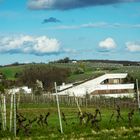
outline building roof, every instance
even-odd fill
[[[97,90],[104,90],[119,89],[134,89],[134,84],[115,84],[101,85],[101,83],[107,79],[122,79],[127,77],[127,73],[114,73],[116,74],[112,73],[114,74],[105,74],[101,76],[91,80],[85,82],[76,86],[74,86],[70,88],[60,92],[57,93],[60,95],[68,95],[73,96],[73,94],[76,96],[83,96],[83,95],[92,93]]]

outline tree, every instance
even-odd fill
[[[21,77],[20,75],[20,80],[25,86],[25,84],[29,86],[30,87],[35,87],[36,85],[36,80],[38,80],[42,82],[43,84],[43,88],[46,90],[51,90],[54,86],[54,82],[57,82],[58,84],[62,84],[61,83],[66,81],[66,79],[69,75],[70,74],[70,70],[65,68],[61,68],[49,66],[43,65],[33,65],[26,67],[23,71]]]
[[[70,61],[69,57],[65,57],[64,59],[61,59],[55,62],[59,63],[69,63]]]
[[[69,63],[70,60],[69,57],[65,57],[64,59],[64,63]]]

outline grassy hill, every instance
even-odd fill
[[[87,79],[96,77],[105,73],[114,73],[119,72],[128,73],[135,79],[139,79],[140,82],[140,66],[124,66],[120,64],[110,63],[92,62],[79,62],[77,63],[60,63],[42,64],[30,64],[14,66],[8,66],[2,67],[0,68],[0,72],[1,72],[5,75],[7,79],[11,80],[15,80],[15,74],[18,73],[22,72],[24,68],[29,66],[32,65],[39,65],[52,66],[64,68],[68,68],[71,69],[72,73],[71,74],[67,79],[67,82],[75,82],[85,80]],[[78,69],[78,68],[82,68],[84,71],[84,73],[80,73],[78,74],[74,72]]]

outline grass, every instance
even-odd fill
[[[0,68],[0,72],[1,72],[5,75],[8,80],[15,80],[16,79],[15,76],[16,73],[22,72],[22,71],[24,67],[25,66],[20,65],[22,66],[16,66],[6,67],[2,67]]]
[[[59,122],[58,118],[57,109],[56,107],[46,107],[45,104],[39,104],[35,106],[30,104],[29,106],[24,104],[20,106],[19,112],[20,112],[29,119],[32,119],[41,114],[43,115],[47,114],[48,110],[51,113],[48,119],[48,122],[49,126],[45,126],[41,127],[36,124],[38,123],[34,123],[31,130],[31,134],[28,136],[25,135],[23,131],[22,131],[17,135],[17,139],[39,139],[43,140],[48,139],[77,139],[85,139],[85,140],[89,139],[93,139],[93,138],[98,140],[104,139],[108,140],[113,139],[140,139],[140,116],[139,112],[135,111],[134,117],[133,120],[133,127],[129,127],[128,124],[128,120],[127,115],[129,111],[129,109],[121,109],[121,113],[124,119],[124,121],[120,120],[120,122],[116,123],[116,119],[115,116],[110,124],[109,120],[112,113],[112,109],[108,109],[102,108],[100,110],[102,114],[102,120],[99,124],[100,128],[98,131],[96,127],[91,128],[90,123],[87,127],[85,124],[79,125],[79,118],[78,120],[77,115],[78,109],[75,107],[71,107],[65,108],[67,107],[61,107],[61,112],[62,110],[65,114],[68,124],[67,126],[62,120],[64,134],[62,134],[58,131],[59,129]],[[6,132],[0,131],[0,139],[4,138],[8,138],[12,137],[12,134],[7,131]],[[83,107],[82,109],[83,113],[85,111],[90,112],[94,114],[95,110],[95,108],[89,107],[87,108]]]
[[[72,75],[68,77],[67,81],[68,83],[71,82],[76,82],[85,80],[97,77],[98,76],[102,75],[106,72],[104,71],[95,71],[89,70],[91,71],[86,71],[85,73],[81,74],[72,74]]]

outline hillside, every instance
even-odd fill
[[[11,80],[15,80],[16,78],[15,77],[16,73],[18,73],[22,72],[22,71],[24,67],[23,65],[18,65],[20,66],[11,66],[1,67],[0,69],[0,73],[3,73],[7,79]]]
[[[18,73],[22,73],[23,69],[31,65],[43,65],[47,67],[48,66],[52,66],[64,68],[68,68],[71,69],[71,74],[67,79],[67,83],[72,82],[76,82],[96,77],[105,73],[124,72],[129,73],[129,75],[133,77],[135,79],[139,79],[140,82],[140,66],[125,66],[121,64],[115,63],[110,63],[110,60],[109,63],[98,62],[84,61],[80,61],[76,63],[59,63],[41,64],[29,64],[14,66],[8,66],[0,67],[0,73],[3,73],[6,77],[7,79],[12,80],[16,80],[16,79],[15,75]]]

